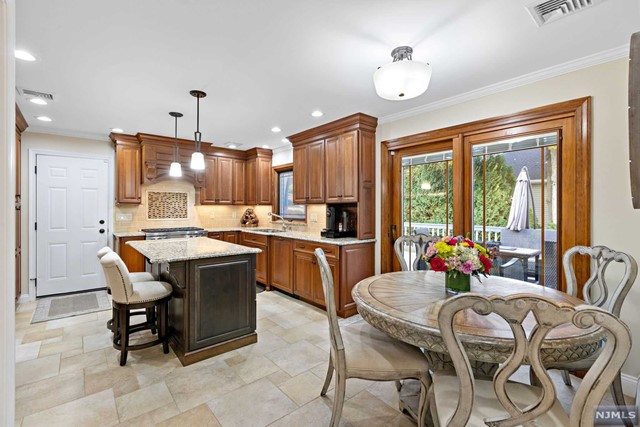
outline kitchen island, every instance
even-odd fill
[[[146,258],[160,273],[160,280],[170,283],[173,288],[172,298],[169,302],[169,323],[172,333],[170,343],[181,363],[185,366],[234,349],[257,342],[256,319],[255,261],[260,250],[204,237],[197,238],[133,241],[127,243]]]

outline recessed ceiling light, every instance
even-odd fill
[[[319,117],[323,116],[324,113],[322,111],[318,110],[315,110],[310,114],[314,117]]]
[[[15,58],[31,62],[36,60],[36,59],[33,55],[26,51],[22,50],[15,50],[14,54]]]
[[[279,127],[275,126],[273,127],[272,127],[271,131],[275,133],[281,132],[281,129]]]
[[[269,148],[269,145],[264,144],[263,146],[262,144],[262,148],[267,149]]]
[[[235,149],[242,145],[243,144],[240,144],[232,142],[228,142],[224,144],[227,147],[233,149]]]
[[[238,147],[234,144],[228,144],[227,147],[233,149],[237,148]]]
[[[289,142],[288,138],[284,138],[280,141],[284,143],[289,143],[290,141]]]
[[[124,131],[123,129],[119,128],[111,128],[111,132],[114,133],[123,133]]]
[[[46,116],[38,116],[37,119],[44,122],[51,122],[52,120],[52,119]]]
[[[39,105],[45,105],[49,104],[43,99],[39,98],[31,98],[28,100],[32,103]]]

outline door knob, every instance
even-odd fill
[[[103,234],[105,231],[105,229],[100,229],[99,232],[101,234]]]

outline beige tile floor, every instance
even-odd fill
[[[19,305],[16,316],[16,425],[25,427],[38,426],[175,426],[325,426],[329,424],[333,396],[331,390],[325,398],[318,396],[326,373],[329,354],[328,327],[325,314],[320,310],[277,292],[258,293],[258,343],[183,368],[173,352],[163,354],[160,346],[130,353],[126,367],[118,366],[118,353],[111,345],[111,335],[105,325],[112,312],[106,311],[30,325],[35,303]],[[352,379],[347,382],[346,399],[341,426],[413,426],[413,422],[398,410],[398,397],[393,383],[378,383]]]

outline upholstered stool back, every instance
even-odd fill
[[[112,297],[113,301],[123,304],[129,304],[129,298],[133,295],[133,290],[129,276],[129,272],[125,264],[119,256],[116,253],[112,252],[104,255],[100,260],[105,276],[107,282],[107,286],[111,289]]]
[[[96,254],[98,259],[100,259],[105,255],[114,251],[108,246],[106,246],[98,250],[97,254]]]

